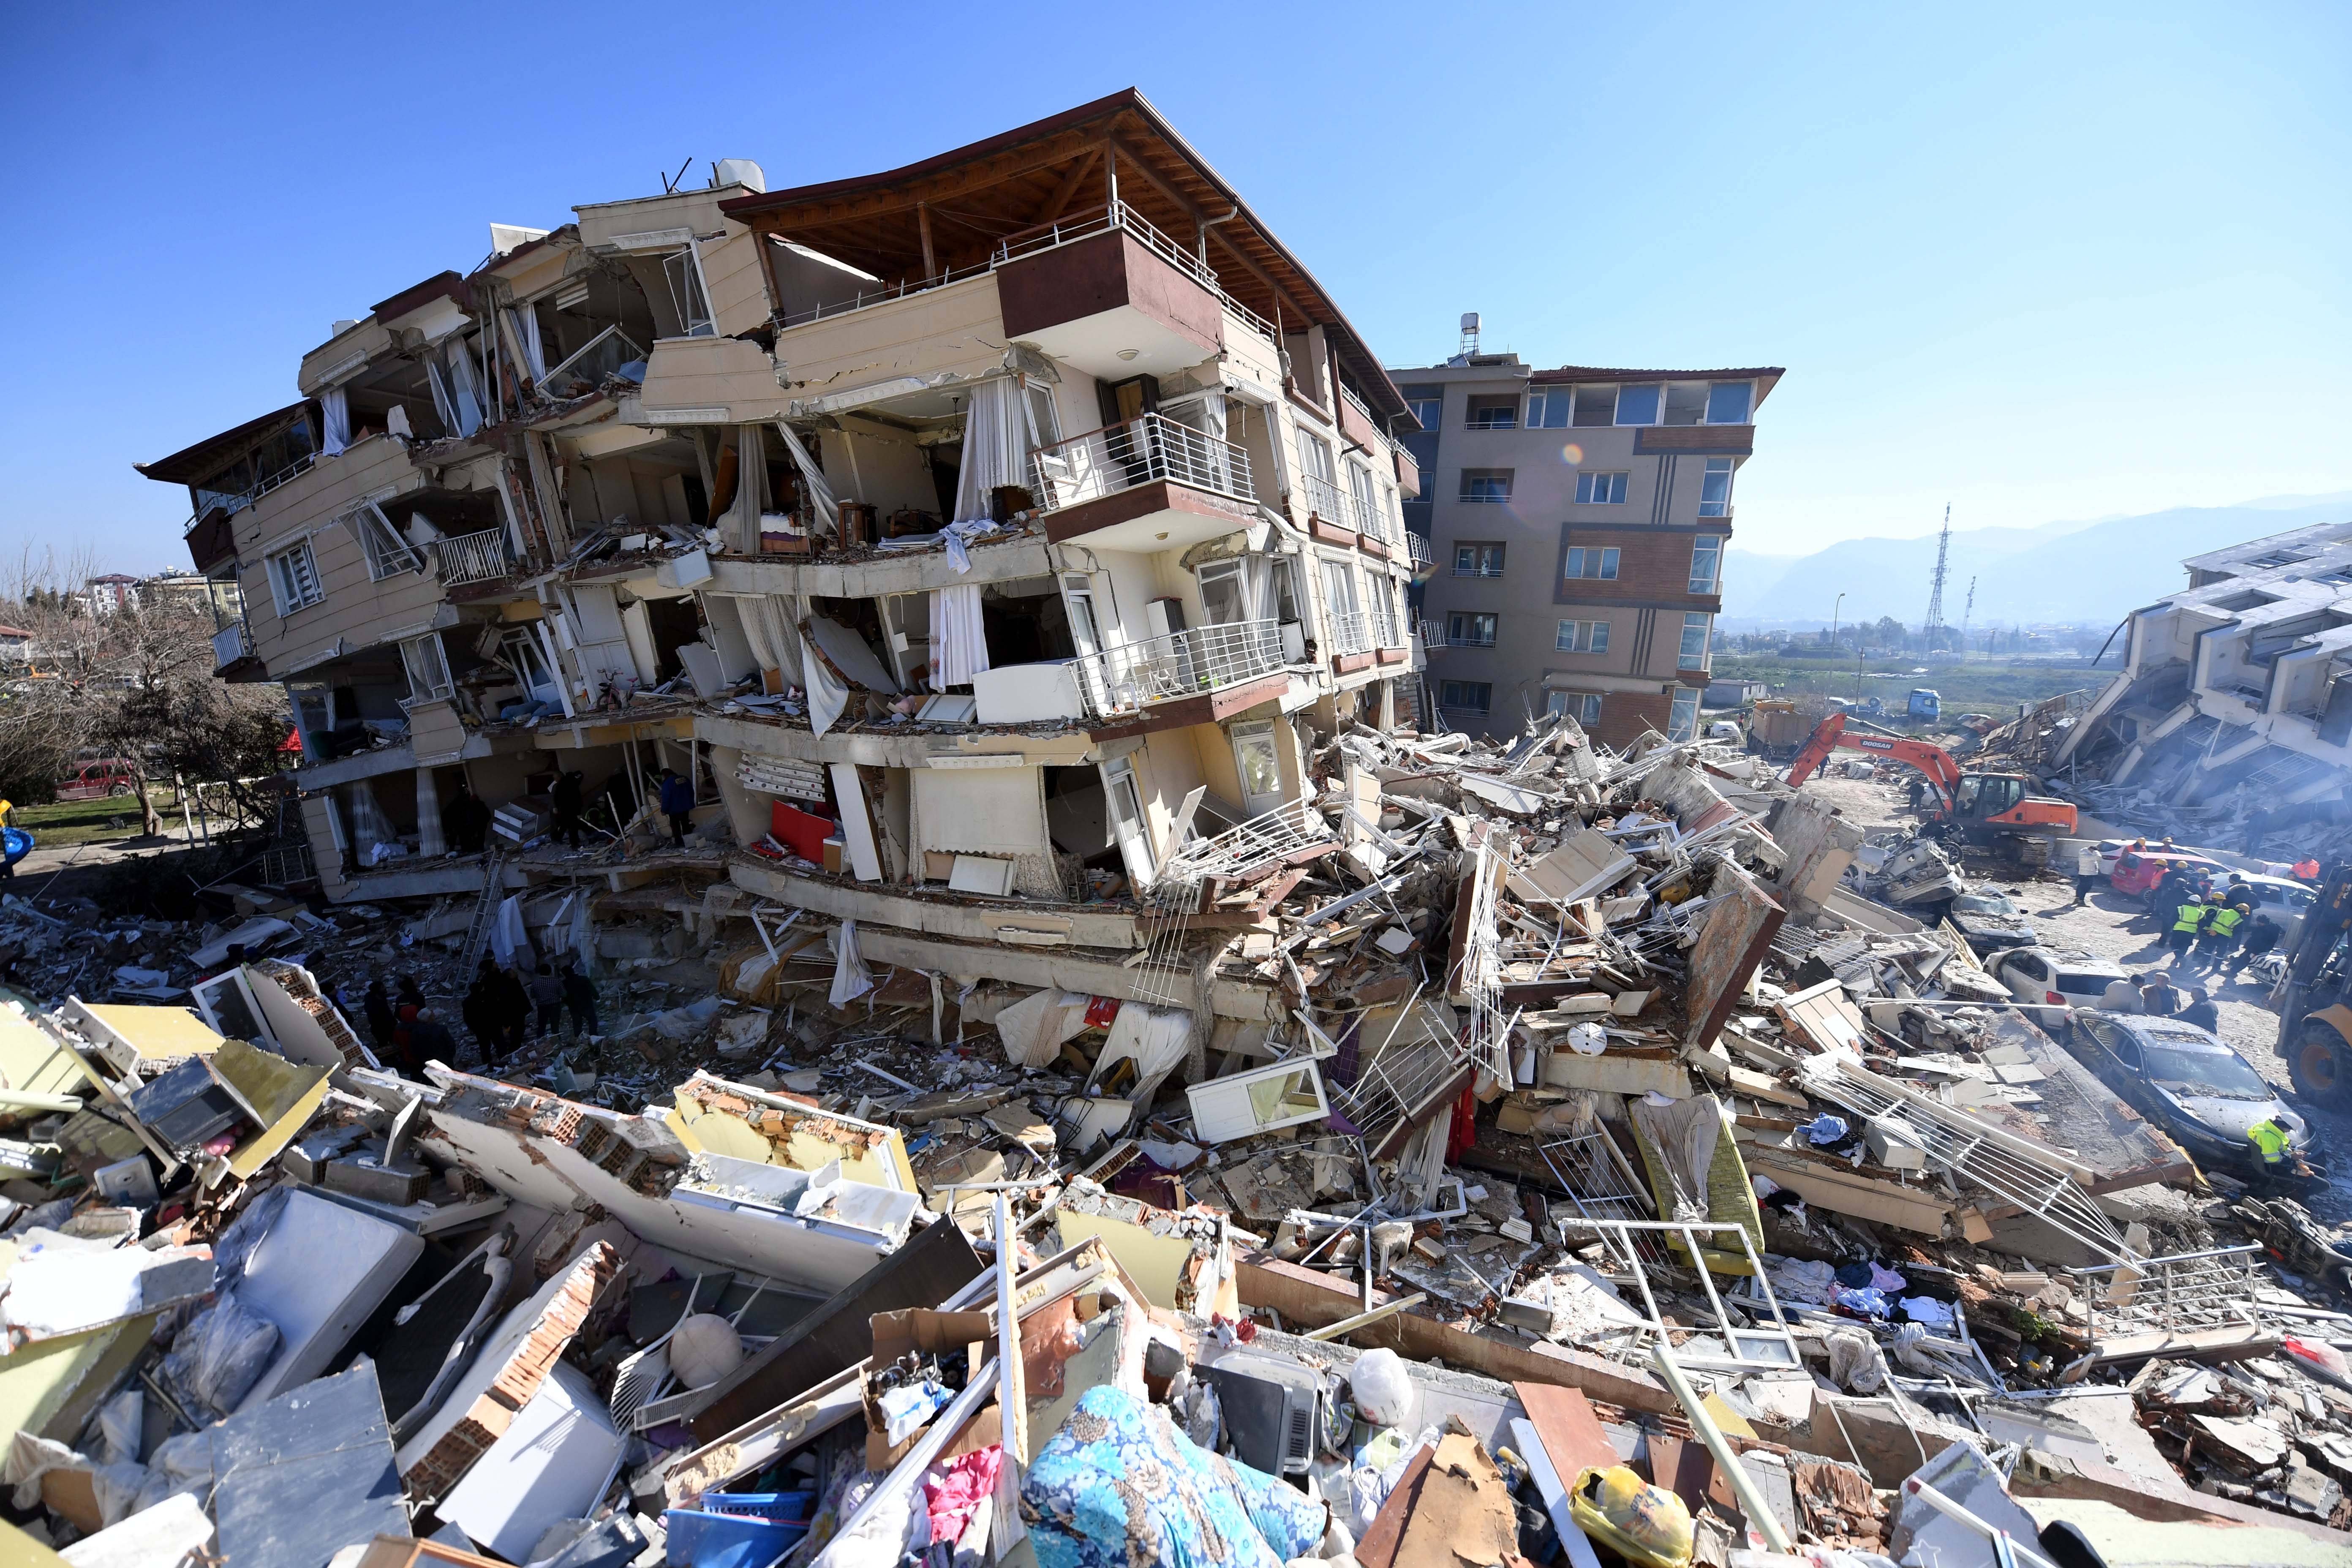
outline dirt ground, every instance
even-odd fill
[[[1971,853],[1961,868],[1970,882],[2001,889],[2032,914],[2053,945],[2075,947],[2116,961],[2134,974],[2171,965],[2158,926],[2145,915],[2137,901],[2105,889],[2093,892],[2084,907],[2074,907],[2072,879],[2053,874],[2031,880],[2004,875],[1990,857]],[[2352,1151],[2352,1117],[2315,1107],[2294,1093],[2285,1062],[2276,1052],[2279,1017],[2267,1005],[2268,986],[2261,983],[2231,984],[2192,964],[2173,982],[2185,988],[2202,985],[2217,1003],[2221,1036],[2282,1091],[2289,1103],[2313,1124],[2315,1142],[2326,1160],[2328,1151]],[[1916,825],[1902,788],[1859,780],[1817,779],[1802,787],[1829,800],[1846,819],[1867,831]],[[2352,1156],[2338,1153],[2331,1161],[2336,1171],[2335,1185],[2308,1203],[2314,1213],[2330,1221],[2352,1220]]]

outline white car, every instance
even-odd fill
[[[1986,958],[1986,969],[2021,1003],[2037,1005],[2024,1010],[2045,1028],[2066,1019],[2065,1007],[2104,1007],[2106,989],[2115,980],[2129,980],[2129,973],[2112,960],[2080,950],[2033,946],[2007,949]]]
[[[2233,879],[2250,890],[2250,915],[2266,914],[2282,928],[2276,952],[2293,952],[2305,913],[2316,900],[2315,889],[2294,879],[2251,874],[2236,874]],[[2231,879],[2224,878],[2220,885],[2225,891]]]

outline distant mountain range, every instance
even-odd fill
[[[2092,521],[2056,521],[2035,528],[1990,528],[1953,532],[1945,595],[1946,620],[1958,625],[1971,576],[1977,580],[1971,625],[2063,622],[2112,625],[2135,609],[2187,585],[2180,560],[2219,547],[2318,523],[2352,521],[2352,491],[2331,495],[2271,498],[2227,507],[2189,508]],[[1933,536],[1847,539],[1807,556],[1773,555],[1732,549],[1727,552],[1724,618],[1728,623],[1779,625],[1828,624],[1841,592],[1846,596],[1840,615],[1847,624],[1890,616],[1910,627],[1924,616],[1937,539]]]

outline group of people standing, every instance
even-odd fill
[[[562,1035],[567,1013],[573,1038],[587,1039],[599,1033],[595,986],[568,954],[558,962],[507,967],[486,956],[459,1011],[487,1065],[503,1062],[535,1035],[548,1040]],[[371,983],[362,1004],[378,1059],[408,1078],[420,1076],[426,1061],[454,1062],[457,1048],[455,1037],[425,998],[415,975],[402,975],[390,992],[380,976]]]

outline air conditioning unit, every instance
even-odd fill
[[[1244,1463],[1272,1476],[1305,1474],[1315,1456],[1318,1434],[1322,1429],[1326,1384],[1319,1374],[1284,1360],[1236,1352],[1201,1370],[1217,1394],[1234,1455]]]

